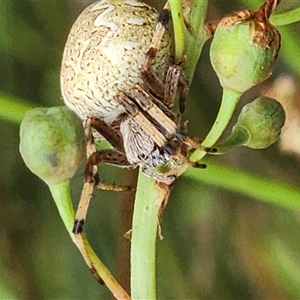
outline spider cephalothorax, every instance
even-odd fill
[[[183,164],[190,163],[186,157],[189,150],[195,148],[201,148],[201,144],[188,137],[185,132],[178,128],[177,116],[171,112],[170,108],[173,104],[175,96],[179,95],[181,112],[184,108],[185,97],[187,92],[187,84],[180,65],[174,64],[172,55],[173,51],[170,33],[166,27],[169,17],[169,10],[167,4],[159,16],[152,7],[136,0],[103,0],[95,3],[86,8],[73,25],[64,52],[61,71],[61,85],[63,97],[66,104],[84,120],[89,119],[90,125],[95,128],[111,143],[115,150],[96,152],[89,157],[86,170],[86,180],[91,182],[94,174],[94,166],[101,162],[107,162],[124,165],[140,166],[145,174],[167,184],[171,184],[177,176],[178,170]]]

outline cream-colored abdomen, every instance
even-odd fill
[[[150,45],[158,16],[157,12],[150,6],[136,0],[103,0],[95,3],[86,8],[77,19],[71,29],[64,51],[61,70],[61,90],[65,104],[79,115],[83,120],[90,116],[97,117],[109,123],[117,119],[120,114],[124,112],[124,108],[113,99],[115,95],[120,89],[128,93],[135,83],[144,83],[139,72],[139,65]],[[170,62],[171,42],[167,31],[152,67],[155,73],[163,80],[167,66]]]

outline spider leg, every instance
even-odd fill
[[[86,247],[86,242],[81,234],[87,211],[92,194],[94,185],[94,176],[97,171],[97,166],[93,166],[89,168],[90,173],[93,174],[93,180],[85,182],[82,192],[81,198],[79,204],[76,214],[76,218],[74,222],[73,233],[75,234],[75,238],[74,242],[80,251],[85,261],[93,275],[102,286],[104,282],[97,271],[94,266],[94,262],[91,258],[91,255]],[[93,156],[95,152],[95,146],[93,136],[91,131],[91,127],[95,124],[93,118],[88,118],[85,122],[84,127],[87,138],[87,154]]]
[[[202,146],[201,142],[199,138],[190,136],[186,136],[184,143],[188,146],[189,150],[191,149],[195,149],[207,152],[208,153],[214,153],[216,152],[216,148],[212,147],[206,147]]]
[[[73,230],[73,234],[78,234],[82,232],[84,223],[86,218],[87,212],[92,195],[94,186],[105,190],[118,191],[128,191],[132,188],[125,186],[116,186],[112,184],[108,184],[100,181],[97,175],[94,170],[97,165],[101,163],[108,163],[116,165],[128,166],[129,164],[126,158],[126,155],[111,149],[106,149],[108,150],[97,151],[91,154],[87,161],[85,169],[84,174],[85,181],[81,196],[77,210]]]
[[[94,185],[93,182],[85,182],[83,186],[83,187],[80,199],[76,213],[75,218],[74,224],[72,232],[76,235],[77,235],[82,232],[84,222],[89,204],[92,194]],[[93,119],[89,118],[85,121],[84,126],[85,134],[87,138],[87,155],[88,157],[97,150],[94,143],[94,140],[91,129],[91,124],[92,120]],[[93,175],[94,177],[97,173],[97,166],[93,166],[91,170],[90,171]]]
[[[172,154],[182,161],[193,167],[201,168],[205,168],[206,166],[197,162],[195,163],[188,160],[187,156],[189,151],[193,149],[198,149],[207,152],[215,152],[214,148],[209,148],[202,146],[201,141],[197,138],[187,136],[184,132],[180,132],[174,122],[162,111],[160,107],[153,102],[153,98],[138,85],[135,85],[131,91],[134,97],[131,97],[123,92],[119,92],[116,97],[117,101],[124,106],[127,113],[138,121],[139,125],[148,133],[148,135],[153,137],[157,145],[163,148],[177,149],[179,150]]]
[[[123,92],[118,92],[118,100],[125,108],[128,113],[135,118],[139,117],[144,121],[139,123],[141,127],[148,123],[147,128],[143,127],[144,130],[147,131],[149,135],[153,136],[152,130],[160,129],[160,131],[165,137],[165,141],[164,148],[167,144],[170,146],[169,142],[177,144],[171,139],[173,138],[177,139],[178,149],[179,150],[172,154],[177,157],[177,158],[193,167],[200,168],[205,168],[207,165],[189,161],[187,157],[189,149],[199,149],[208,152],[212,152],[211,148],[203,147],[199,139],[187,136],[183,133],[179,132],[175,123],[152,101],[153,99],[141,86],[137,84],[132,89],[133,98]],[[138,109],[140,108],[148,114],[149,119]]]
[[[117,151],[110,149],[104,149],[106,150],[97,151],[92,154],[88,159],[85,169],[84,174],[85,182],[89,182],[95,184],[96,186],[99,182],[98,178],[94,176],[93,167],[101,163],[107,163],[115,165],[124,166],[129,166],[129,163],[126,158],[126,155]],[[108,185],[108,189],[111,190],[111,185]]]
[[[151,67],[152,62],[155,57],[158,50],[160,46],[161,41],[166,30],[166,26],[169,21],[170,17],[170,10],[168,2],[164,7],[159,16],[157,24],[153,35],[151,45],[146,53],[142,62],[140,65],[140,72],[145,82],[150,90],[152,94],[162,101],[170,109],[174,103],[175,97],[178,89],[179,91],[179,107],[180,113],[183,113],[188,90],[188,83],[184,75],[183,70],[180,65],[186,59],[184,58],[179,62],[175,65],[169,67],[165,80],[165,84],[158,78],[152,70]]]
[[[165,136],[157,129],[151,121],[146,118],[146,117],[140,110],[134,102],[134,99],[127,94],[121,91],[120,92],[119,91],[115,97],[115,98],[125,109],[127,114],[135,119],[135,120],[139,125],[147,134],[153,138],[153,140],[158,147],[162,147],[166,144],[167,140]]]
[[[94,187],[106,190],[119,191],[126,191],[131,188],[124,186],[118,186],[111,184],[100,182],[97,172],[97,165],[100,163],[109,163],[117,165],[129,165],[125,155],[121,135],[113,127],[96,118],[91,117],[86,120],[85,125],[85,131],[87,138],[87,152],[88,160],[86,164],[84,175],[85,180],[76,214],[73,230],[74,235],[82,232],[84,223],[89,205],[93,192]],[[107,150],[97,151],[95,146],[91,128],[93,128],[99,132],[117,151],[111,149]]]
[[[160,45],[162,39],[166,30],[166,26],[169,21],[170,17],[170,8],[167,2],[162,11],[160,12],[158,20],[152,39],[150,46],[146,53],[142,62],[139,67],[141,75],[143,76],[144,80],[150,89],[152,93],[158,97],[158,98],[163,99],[164,97],[164,92],[165,88],[163,82],[155,75],[151,69],[152,62],[155,57]]]
[[[182,68],[178,63],[177,65],[173,65],[169,67],[166,77],[165,84],[165,88],[164,99],[163,101],[168,108],[172,107],[175,98],[178,90],[179,90],[179,110],[181,114],[183,113],[185,109],[185,105],[189,88],[188,82],[185,76],[184,77],[184,72]]]
[[[109,125],[103,121],[97,118],[92,117],[91,119],[90,117],[90,126],[93,128],[105,138],[105,140],[109,142],[113,147],[114,148],[120,152],[124,153],[123,141],[119,131],[119,122],[113,122],[115,123]]]
[[[140,90],[148,95],[153,103],[169,118],[176,124],[178,124],[178,116],[171,110],[159,99],[158,99],[151,94],[151,95],[146,91],[144,89],[141,85],[137,84],[131,90],[135,97],[135,98],[137,97],[136,93],[139,93]],[[136,104],[138,101],[135,100]],[[141,103],[140,105],[142,105]]]
[[[157,123],[161,127],[163,131],[170,135],[174,135],[177,131],[177,126],[170,117],[166,115],[164,111],[157,105],[152,101],[153,99],[140,85],[136,85],[131,89],[133,96],[134,94],[134,98],[133,100],[140,106],[142,110],[148,113],[153,121]]]
[[[84,123],[84,130],[86,138],[87,143],[86,148],[87,157],[89,157],[92,153],[96,151],[96,148],[94,142],[94,138],[92,134],[91,127],[92,118],[87,118]]]
[[[182,144],[181,145],[180,154],[182,157],[182,159],[187,158],[186,161],[191,167],[205,169],[206,167],[206,165],[198,162],[193,162],[188,160],[187,155],[188,157],[188,152],[195,149],[207,152],[208,153],[214,153],[216,152],[216,148],[212,147],[213,148],[208,147],[204,147],[199,139],[199,138],[189,136],[185,136],[185,138]]]

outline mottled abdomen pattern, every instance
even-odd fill
[[[124,108],[113,99],[116,93],[121,90],[128,92],[137,83],[144,84],[139,72],[139,65],[149,47],[158,17],[157,12],[150,6],[135,0],[103,0],[95,3],[86,8],[77,19],[71,29],[64,51],[61,72],[61,89],[65,104],[79,115],[83,120],[91,116],[99,118],[109,124],[115,120],[124,112]],[[171,41],[167,31],[151,68],[163,81],[166,70],[170,63]]]

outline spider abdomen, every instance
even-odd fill
[[[158,14],[151,6],[136,0],[102,0],[91,5],[84,10],[72,26],[64,51],[61,72],[61,88],[65,104],[78,114],[83,120],[91,116],[99,118],[109,124],[115,120],[124,112],[124,108],[114,98],[117,92],[122,90],[128,92],[137,83],[142,84],[143,80],[139,71],[139,66],[149,46],[157,22]],[[163,81],[167,67],[170,63],[171,40],[167,31],[156,55],[152,67]]]

